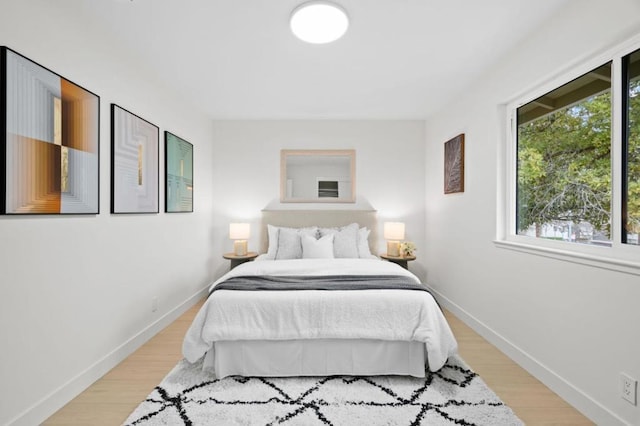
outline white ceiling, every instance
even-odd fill
[[[129,55],[138,59],[162,84],[174,89],[214,119],[291,119],[306,118],[359,119],[424,119],[462,91],[566,2],[560,0],[334,0],[347,10],[351,23],[346,36],[329,45],[310,45],[296,39],[289,30],[288,21],[291,12],[302,0],[83,0],[78,12],[113,39]]]

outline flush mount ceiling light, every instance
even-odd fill
[[[301,4],[293,11],[290,21],[290,26],[293,33],[300,39],[306,42],[317,44],[322,44],[331,42],[336,40],[343,36],[348,28],[349,22],[346,12],[343,8],[333,3],[325,1],[312,1]]]

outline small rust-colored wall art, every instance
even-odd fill
[[[464,134],[460,134],[445,143],[444,152],[444,194],[464,192]]]

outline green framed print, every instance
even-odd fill
[[[165,130],[165,210],[167,213],[188,212],[193,212],[193,145],[185,140]]]

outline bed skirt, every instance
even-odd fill
[[[279,377],[292,376],[365,375],[405,375],[425,378],[426,360],[425,344],[420,342],[371,340],[367,339],[319,339],[315,340],[286,340],[282,341],[262,340],[219,341],[214,343],[213,350],[209,350],[205,356],[204,369],[213,369],[218,378],[236,375],[245,376]]]

